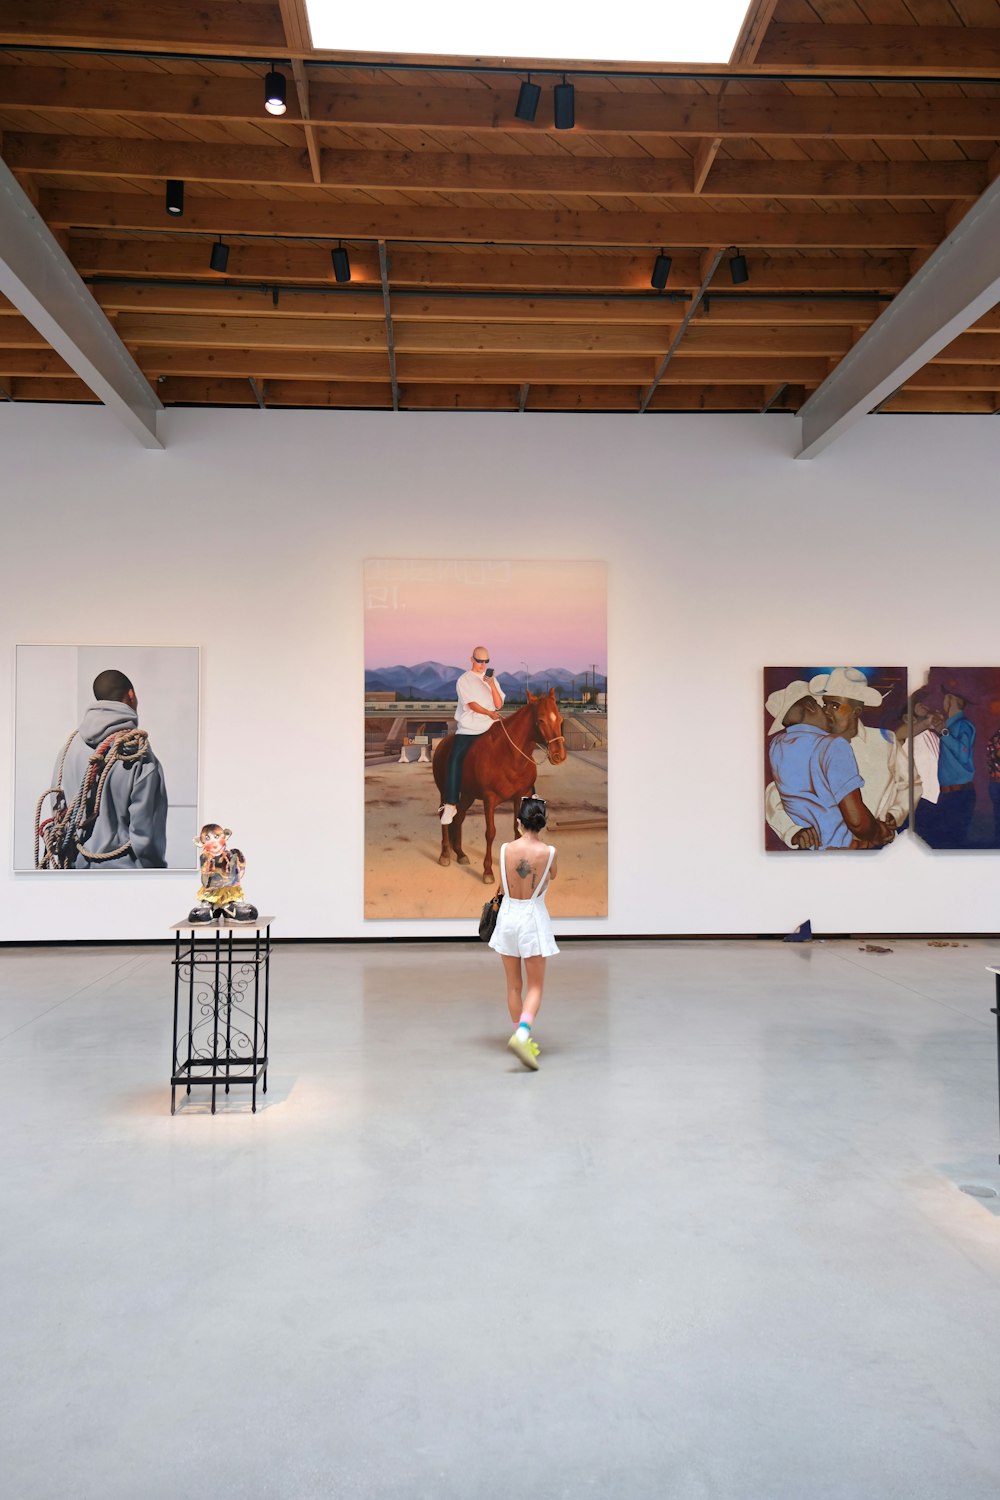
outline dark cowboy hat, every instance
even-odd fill
[[[960,672],[946,670],[939,673],[931,672],[928,686],[940,700],[945,694],[951,694],[960,698],[967,704],[975,704],[977,700],[975,694],[979,690]]]

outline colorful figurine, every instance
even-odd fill
[[[201,884],[196,903],[189,914],[188,922],[202,924],[225,918],[231,921],[248,922],[257,920],[258,908],[245,901],[241,882],[244,874],[246,862],[241,850],[228,848],[226,842],[232,831],[213,822],[203,826],[195,842],[201,849],[200,862]]]

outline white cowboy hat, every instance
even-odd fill
[[[836,667],[829,673],[824,673],[813,677],[809,683],[809,691],[818,696],[827,696],[840,697],[860,702],[867,706],[879,706],[883,700],[883,695],[877,690],[869,686],[866,676],[860,669],[853,667]]]
[[[810,685],[803,680],[795,680],[784,688],[772,692],[766,700],[765,707],[766,711],[774,716],[774,720],[768,734],[774,735],[784,728],[784,717],[792,706],[803,698],[813,696]]]

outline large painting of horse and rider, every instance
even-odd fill
[[[370,919],[471,918],[478,915],[485,887],[497,884],[499,847],[514,836],[514,815],[521,798],[533,790],[549,804],[547,839],[559,847],[560,875],[548,899],[555,917],[607,916],[607,580],[605,563],[584,561],[371,559],[365,565],[365,917]]]
[[[20,872],[86,872],[93,876],[166,869],[196,870],[200,674],[198,647],[17,645],[15,685],[14,870]]]

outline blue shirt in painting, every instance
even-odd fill
[[[947,732],[941,736],[938,771],[939,783],[943,786],[971,783],[974,777],[973,748],[976,736],[975,726],[959,711],[948,719],[945,726]]]
[[[777,735],[769,745],[769,756],[776,786],[785,809],[798,825],[811,827],[819,833],[821,849],[850,847],[852,837],[838,806],[843,797],[864,785],[852,747],[845,739],[830,735],[814,725],[796,724]]]

